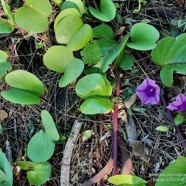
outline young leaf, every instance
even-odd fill
[[[53,139],[51,140],[58,141],[60,137],[58,132],[56,128],[56,126],[51,115],[50,114],[47,110],[42,110],[41,115],[42,122],[44,126],[45,132]]]
[[[4,11],[6,15],[11,23],[14,23],[14,19],[9,6],[7,3],[6,4],[4,0],[1,0],[1,3]]]
[[[186,169],[186,158],[182,156],[179,156],[174,163],[171,164],[163,170],[158,178],[158,179],[155,186],[165,186],[176,185],[181,186],[186,185],[186,175],[185,177]]]
[[[183,123],[184,119],[184,118],[182,114],[177,114],[177,115],[174,119],[174,123],[177,125],[179,125]]]
[[[42,130],[41,130],[35,134],[29,142],[28,144],[27,153],[28,157],[33,161],[38,162],[44,162],[51,158],[54,152],[55,146],[55,144],[51,137],[45,132]]]
[[[0,34],[5,34],[12,33],[14,31],[14,27],[10,24],[9,23],[2,20],[0,20]]]
[[[104,98],[89,98],[87,99],[81,104],[80,109],[83,114],[99,114],[108,112],[112,110],[113,110],[114,107],[112,102],[107,98],[108,99]]]
[[[133,185],[138,186],[145,186],[146,183],[148,183],[144,180],[136,176],[130,175],[123,175],[125,174],[121,175],[111,176],[108,180],[108,182],[113,184],[116,185],[120,185],[135,186]]]
[[[83,132],[82,136],[82,140],[83,142],[90,138],[92,134],[92,130],[87,130]]]
[[[27,170],[27,177],[30,184],[35,185],[40,185],[45,183],[49,178],[51,174],[51,164],[50,166],[49,162],[38,163],[34,162],[24,161],[19,161],[21,162],[17,162],[17,165],[21,167],[22,169]]]
[[[109,81],[103,76],[99,74],[93,73],[95,74],[92,74],[85,76],[79,80],[77,84],[75,89],[77,94],[79,97],[87,99],[87,98],[100,97],[110,97],[110,96],[112,92],[112,88]]]
[[[159,34],[158,30],[154,27],[148,24],[144,23],[137,23],[136,25],[135,23],[131,29],[130,37],[131,37],[132,42],[127,43],[127,46],[134,49],[139,50],[150,50],[156,47],[156,42],[159,38]]]
[[[79,60],[81,59],[73,58],[75,59],[72,59],[65,69],[65,71],[59,82],[59,87],[64,87],[68,85],[70,83],[74,81],[80,76],[83,71],[84,67],[84,65],[83,61]]]
[[[13,178],[12,169],[9,162],[8,161],[4,153],[0,150],[0,175],[1,178],[0,179],[2,182],[2,184],[0,181],[0,185],[3,186],[12,186],[13,182]],[[3,178],[1,177],[2,175],[3,177]]]
[[[99,0],[101,1],[100,4],[100,11],[92,7],[89,7],[89,10],[93,16],[100,20],[107,22],[108,22],[114,19],[116,15],[116,8],[113,2],[111,1],[113,0]]]
[[[33,32],[40,33],[46,31],[48,28],[48,17],[52,12],[52,7],[49,1],[50,0],[26,0],[26,4],[22,7],[17,10],[16,11],[14,16],[15,22],[18,26],[24,29],[29,32]]]

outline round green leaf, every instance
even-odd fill
[[[174,119],[174,123],[177,125],[179,125],[183,123],[184,119],[184,118],[182,114],[177,114],[177,115]]]
[[[5,99],[11,102],[18,104],[39,104],[40,102],[40,98],[38,96],[23,90],[12,88],[12,89],[7,91],[3,91],[1,92],[1,96]]]
[[[108,97],[110,96],[112,92],[112,88],[109,81],[103,76],[99,74],[95,73],[93,74],[92,74],[85,76],[79,80],[77,84],[75,89],[78,96],[87,99],[85,98],[96,97]]]
[[[66,0],[67,2],[71,2],[75,3],[78,7],[79,11],[81,15],[83,14],[85,10],[84,6],[83,1],[79,0]]]
[[[80,17],[80,15],[79,11],[74,8],[70,8],[66,9],[60,12],[60,15],[59,13],[54,22],[54,30],[56,33],[56,29],[59,22],[65,17],[69,15],[75,15]]]
[[[31,8],[27,6],[24,6],[20,8],[15,12],[14,19],[15,17],[15,23],[20,27],[29,32],[32,32],[41,33],[47,30],[48,28],[48,18],[42,14]]]
[[[47,67],[48,68],[57,72],[63,73],[65,70],[65,69],[71,60],[74,58],[73,55],[72,51],[70,51],[67,47],[63,46],[51,46],[44,55],[43,58],[44,63]]]
[[[116,15],[116,8],[112,0],[101,0],[100,5],[100,11],[92,7],[89,7],[89,10],[93,16],[100,20],[107,22],[108,22],[114,19]]]
[[[156,47],[156,42],[159,38],[159,34],[158,30],[154,27],[148,24],[144,23],[137,23],[131,28],[131,32],[130,36],[132,41],[131,43],[127,43],[127,46],[134,49],[139,50],[150,50]]]
[[[0,20],[0,34],[12,33],[14,31],[14,27],[7,22],[6,22],[2,20]]]
[[[133,67],[134,61],[133,57],[128,54],[124,53],[120,59],[119,64],[119,65],[123,70],[127,70],[131,69],[132,65]]]
[[[1,183],[6,181],[6,175],[1,169],[0,172],[0,185]]]
[[[0,51],[0,62],[4,62],[7,61],[8,56],[7,53],[1,50]]]
[[[83,23],[80,17],[76,15],[69,15],[65,17],[57,24],[57,26],[55,30],[55,35],[57,42],[63,44],[67,44],[68,42],[75,33],[79,30]]]
[[[93,34],[95,38],[101,38],[112,39],[114,37],[114,33],[111,27],[105,24],[102,24],[93,28]]]
[[[42,122],[44,126],[45,132],[53,139],[51,140],[58,141],[60,137],[58,132],[56,128],[56,126],[51,115],[50,114],[47,110],[43,110],[41,113]]]
[[[89,98],[83,102],[80,107],[81,112],[84,114],[99,114],[108,112],[112,110],[113,110],[114,107],[112,102],[108,99],[104,98]]]
[[[67,46],[70,50],[74,51],[78,50],[82,48],[89,42],[92,37],[92,28],[91,26],[87,24],[83,24],[79,29],[70,39],[67,45]]]
[[[116,185],[120,185],[135,186],[133,185],[141,186],[145,186],[145,183],[147,183],[146,181],[136,176],[130,175],[126,175],[122,174],[124,175],[119,175],[113,176],[108,179],[108,182],[113,184]]]
[[[50,166],[49,162],[38,163],[34,162],[24,161],[25,162],[21,161],[16,163],[18,164],[17,165],[21,167],[22,169],[27,170],[27,177],[30,184],[35,185],[40,185],[45,183],[49,178],[51,174],[51,164]]]
[[[6,72],[12,68],[11,64],[8,62],[0,62],[0,76],[4,75]]]
[[[6,83],[10,86],[18,89],[22,89],[22,90],[31,92],[36,95],[39,96],[41,96],[44,92],[44,86],[43,84],[36,76],[29,72],[24,70],[16,70],[6,75],[5,79]]]
[[[80,11],[77,5],[73,2],[69,1],[66,1],[62,3],[61,7],[61,11],[66,10],[64,9],[74,8],[78,10],[79,11]]]
[[[65,71],[59,82],[59,87],[64,87],[76,80],[81,74],[84,68],[84,64],[82,60],[75,58],[73,58],[70,62],[65,69]]]
[[[2,186],[11,186],[13,183],[13,178],[12,169],[9,162],[6,157],[4,153],[0,150],[0,171],[1,169],[0,176],[1,178],[0,179],[1,181],[4,180],[4,182],[1,183],[0,181],[0,184]],[[5,177],[5,181],[4,179],[4,175]],[[1,176],[2,174],[3,178]]]
[[[33,161],[38,162],[44,162],[51,158],[54,152],[55,148],[55,144],[51,137],[45,132],[42,130],[41,130],[35,134],[29,142],[28,144],[27,153],[28,157]]]

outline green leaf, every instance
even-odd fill
[[[27,177],[30,184],[35,185],[40,185],[46,183],[46,182],[49,178],[51,174],[51,165],[47,162],[40,163],[25,161],[21,161],[17,162],[17,165],[21,167],[22,169],[27,170]]]
[[[74,59],[72,51],[70,51],[67,47],[63,46],[51,46],[44,55],[43,58],[44,63],[47,67],[48,68],[57,72],[63,73],[65,70],[65,69],[72,59]]]
[[[56,126],[51,115],[50,114],[47,110],[42,110],[41,115],[42,122],[44,126],[45,132],[53,139],[51,140],[58,141],[60,138],[59,134],[56,128]]]
[[[8,85],[15,88],[20,89],[31,92],[36,95],[39,96],[41,96],[44,92],[44,86],[42,82],[34,75],[31,73],[24,70],[16,70],[6,75],[5,80]]]
[[[136,176],[130,175],[123,175],[125,174],[121,175],[111,176],[108,180],[109,183],[117,185],[121,185],[134,186],[134,185],[137,186],[145,186],[146,183],[148,183],[144,180]]]
[[[156,47],[156,42],[159,38],[159,34],[158,30],[154,27],[148,24],[144,23],[135,23],[131,29],[130,37],[131,37],[132,42],[128,43],[127,42],[127,46],[133,49],[140,50],[150,50]]]
[[[12,88],[12,89],[7,91],[3,91],[1,92],[1,96],[5,99],[11,102],[18,104],[39,104],[40,102],[40,98],[36,95],[33,94],[35,93],[25,91],[25,90],[18,89]]]
[[[108,22],[114,19],[116,15],[116,8],[113,2],[111,1],[113,0],[101,0],[100,5],[100,11],[92,7],[89,7],[89,10],[93,16],[100,20],[107,22]]]
[[[91,26],[87,24],[83,24],[77,31],[70,39],[67,45],[68,48],[73,51],[76,51],[82,48],[89,42],[92,37],[93,31],[92,33],[92,28]]]
[[[12,24],[13,22],[14,24],[14,19],[9,6],[7,3],[6,4],[4,0],[1,0],[1,3],[4,11],[6,15]]]
[[[61,20],[65,17],[69,15],[75,15],[80,17],[80,15],[79,11],[74,8],[70,8],[66,9],[60,12],[60,15],[59,13],[54,22],[54,31],[56,31],[58,25]]]
[[[8,55],[7,53],[1,50],[0,51],[0,62],[4,62],[7,61]]]
[[[83,24],[83,23],[80,17],[76,15],[68,15],[62,19],[57,25],[55,30],[53,31],[55,31],[55,35],[57,42],[63,44],[67,44],[72,37],[80,28]]]
[[[62,2],[62,0],[52,0],[57,4],[61,4]]]
[[[168,132],[169,130],[170,129],[166,126],[161,125],[161,126],[156,127],[156,130],[162,132]]]
[[[90,138],[92,134],[92,130],[87,130],[83,132],[82,136],[82,140],[83,142]]]
[[[184,118],[182,114],[177,114],[177,115],[174,119],[174,123],[177,125],[179,125],[183,123],[184,119]]]
[[[112,88],[109,81],[103,76],[95,73],[96,74],[93,74],[87,75],[80,79],[77,84],[75,89],[78,96],[85,99],[93,97],[110,97],[110,96],[112,92]]]
[[[93,34],[95,38],[100,38],[113,39],[114,35],[114,33],[111,27],[105,24],[100,24],[100,25],[93,28]]]
[[[55,144],[51,137],[45,132],[42,130],[41,130],[35,134],[29,142],[28,144],[27,153],[28,157],[33,161],[38,162],[44,162],[51,158],[54,152],[55,146]]]
[[[81,56],[83,57],[83,60],[85,64],[93,65],[98,63],[102,63],[104,59],[108,54],[111,49],[115,47],[116,42],[113,40],[111,40],[103,38],[101,39],[95,40],[91,43],[88,43],[85,47],[81,52]]]
[[[161,69],[160,73],[160,77],[163,84],[168,87],[171,87],[173,83],[173,70],[172,69],[168,67],[165,67]]]
[[[26,5],[25,5],[17,10],[16,11],[14,16],[15,22],[17,25],[27,31],[32,32],[40,33],[46,31],[48,28],[48,17],[52,12],[52,7],[49,1],[50,0],[39,0],[41,1],[35,0],[26,0]]]
[[[1,169],[0,172],[0,184],[6,181],[6,175]]]
[[[11,64],[8,62],[0,62],[0,77],[6,73],[6,72],[12,68]]]
[[[80,13],[80,11],[77,5],[73,2],[69,1],[66,1],[62,3],[61,7],[61,11],[66,10],[64,9],[74,8],[78,10]]]
[[[65,69],[65,71],[59,82],[59,87],[64,87],[68,85],[70,83],[74,81],[80,76],[83,71],[84,67],[84,64],[82,60],[75,58],[73,59],[72,59]]]
[[[81,112],[84,114],[99,114],[108,112],[112,110],[113,110],[114,107],[112,102],[108,99],[104,98],[89,98],[83,102],[80,107]]]
[[[132,56],[128,54],[124,53],[122,58],[120,60],[119,65],[123,70],[127,70],[131,69],[132,65],[133,67],[134,61],[134,60]]]
[[[168,186],[172,185],[177,186],[181,186],[186,185],[186,175],[185,177],[186,171],[186,158],[182,156],[179,156],[176,161],[167,167],[163,170],[158,178],[158,179],[155,186]]]
[[[14,27],[10,24],[9,23],[2,20],[0,20],[0,34],[4,34],[11,33],[14,31]]]
[[[0,175],[4,176],[2,177],[6,176],[5,178],[5,181],[1,183],[0,184],[2,186],[12,186],[13,182],[13,178],[12,169],[9,162],[6,157],[4,153],[0,150],[0,168],[1,172]],[[1,177],[0,179],[1,181],[4,180],[4,178]]]

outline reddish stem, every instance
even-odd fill
[[[114,164],[113,162],[114,169],[113,174],[116,175],[118,173],[117,168],[117,160],[118,144],[118,140],[117,142],[118,138],[118,102],[119,101],[115,100],[114,107],[114,109],[112,113],[113,127],[113,133],[114,137],[113,142],[114,140],[113,145],[113,156]],[[117,67],[115,68],[116,82],[116,97],[119,97],[120,95],[120,75]]]

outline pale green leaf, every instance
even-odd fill
[[[35,185],[40,185],[45,183],[49,178],[51,174],[51,164],[50,166],[49,162],[45,162],[41,163],[26,161],[19,161],[18,163],[17,161],[17,165],[21,167],[22,169],[27,170],[27,177],[30,184]]]
[[[55,144],[51,137],[45,132],[41,130],[35,134],[31,139],[28,144],[27,150],[27,154],[29,158],[33,161],[38,162],[44,162],[51,158],[54,152],[55,146]]]
[[[46,133],[53,139],[51,140],[58,141],[60,137],[58,132],[56,128],[56,126],[51,115],[50,114],[47,110],[42,110],[41,115],[42,122]]]
[[[86,99],[92,97],[110,97],[110,96],[112,92],[112,88],[109,81],[103,76],[95,73],[96,74],[93,74],[87,75],[80,79],[77,84],[75,89],[78,96]]]
[[[7,22],[6,22],[2,20],[0,20],[0,34],[4,34],[11,33],[14,31],[14,27]]]
[[[144,23],[137,23],[132,26],[130,35],[132,42],[127,43],[127,46],[134,49],[139,50],[150,50],[156,47],[156,42],[159,38],[159,34],[158,30],[154,27],[148,24]]]
[[[118,185],[125,186],[123,185],[130,186],[145,186],[145,185],[147,182],[143,179],[136,176],[131,175],[127,175],[123,174],[124,175],[119,175],[111,176],[108,180],[108,182],[114,184],[114,185]]]
[[[11,23],[14,23],[14,19],[12,13],[8,4],[4,2],[6,1],[2,0],[1,1],[1,2],[4,12],[8,18]]]
[[[82,140],[83,142],[90,138],[92,134],[92,130],[87,130],[83,132],[82,136]]]
[[[65,17],[60,21],[59,22],[56,27],[55,31],[55,35],[57,42],[63,44],[67,44],[68,42],[71,38],[80,28],[83,24],[83,23],[79,16],[75,15],[69,15]]]
[[[72,51],[70,51],[67,47],[63,46],[51,46],[44,55],[43,58],[44,63],[47,67],[48,68],[57,72],[63,73],[65,70],[65,69],[72,59],[74,59]]]
[[[44,92],[44,86],[43,84],[36,76],[29,72],[24,70],[16,70],[6,75],[5,80],[8,85],[15,88],[20,89],[27,91],[29,91],[36,95],[41,96]]]
[[[7,91],[3,91],[1,92],[1,96],[5,99],[11,102],[18,104],[39,104],[40,102],[40,98],[36,95],[33,94],[35,93],[24,91],[26,90],[17,89],[13,88]]]
[[[113,110],[114,107],[112,102],[108,99],[104,98],[89,98],[87,99],[82,103],[80,107],[80,111],[84,114],[99,114],[108,112],[112,110]]]
[[[159,176],[156,182],[156,185],[154,186],[171,186],[169,185],[176,186],[182,186],[186,185],[186,175],[185,177],[186,171],[186,158],[182,156],[179,156],[176,160],[176,161],[171,164],[162,171]]]
[[[169,130],[170,129],[166,126],[161,125],[161,126],[156,127],[156,130],[162,132],[168,132]]]
[[[84,68],[84,64],[83,61],[79,60],[81,59],[73,58],[70,62],[65,69],[65,71],[59,82],[59,87],[64,87],[76,80],[81,74]]]
[[[70,39],[67,45],[68,48],[73,51],[76,51],[82,48],[89,42],[92,37],[92,30],[91,26],[87,24],[83,24],[77,31]]]
[[[8,55],[7,53],[1,50],[0,51],[0,62],[4,62],[7,61]]]
[[[101,0],[100,5],[100,10],[98,10],[92,7],[89,7],[89,10],[93,16],[100,20],[107,22],[108,22],[114,19],[116,15],[116,8],[112,0]]]

